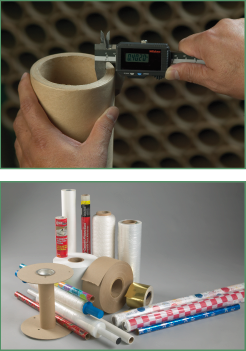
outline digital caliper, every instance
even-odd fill
[[[164,43],[148,43],[147,40],[143,40],[139,43],[135,42],[122,42],[116,45],[110,45],[110,33],[109,31],[105,37],[103,32],[101,30],[100,39],[100,44],[95,44],[95,68],[98,80],[104,76],[106,68],[106,61],[115,64],[116,73],[116,77],[122,81],[123,77],[136,78],[142,79],[149,76],[153,76],[157,79],[164,79],[167,68],[171,65],[182,62],[205,64],[205,62],[194,57],[192,57],[180,52],[171,52],[168,44]]]

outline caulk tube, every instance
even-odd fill
[[[93,337],[98,338],[102,336],[114,343],[118,345],[121,341],[121,338],[106,330],[106,325],[99,320],[83,314],[83,313],[74,310],[56,301],[55,302],[55,309],[56,313],[70,321],[90,333]],[[35,297],[37,302],[39,302],[39,293],[35,292],[28,288],[27,292],[31,295]]]
[[[104,316],[104,312],[101,310],[93,306],[94,305],[90,302],[86,302],[78,297],[74,296],[63,290],[61,290],[55,286],[54,287],[55,300],[61,303],[63,303],[69,307],[74,309],[85,314],[89,314],[94,316],[99,319],[100,319]],[[38,286],[39,285],[35,284],[28,283],[28,285],[36,290],[38,290]],[[18,270],[15,272],[15,276],[17,276]],[[23,281],[23,283],[27,283],[25,282]]]

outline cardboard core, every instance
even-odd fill
[[[131,344],[134,340],[134,338],[132,336],[129,340],[129,344]]]
[[[96,215],[101,216],[107,216],[111,215],[111,212],[109,211],[100,211],[96,212]]]
[[[124,224],[137,224],[137,221],[131,220],[125,220],[121,222]]]
[[[149,305],[151,300],[152,294],[150,291],[147,295],[145,304],[146,306]]]
[[[68,259],[68,261],[76,263],[82,262],[85,260],[83,258],[75,257]]]
[[[111,290],[111,296],[114,298],[118,297],[121,294],[123,286],[123,283],[121,279],[116,279],[112,285]]]
[[[51,57],[40,65],[39,70],[42,77],[49,81],[53,83],[67,85],[83,85],[92,83],[97,81],[95,70],[95,62],[93,58],[80,56],[75,56],[69,55],[71,56]]]
[[[55,315],[55,310],[54,289],[54,284],[48,284],[44,285],[38,284],[39,294],[40,316],[40,326],[42,329],[46,329],[46,330],[55,328],[56,324]]]

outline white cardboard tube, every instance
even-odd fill
[[[127,344],[132,344],[134,340],[134,337],[128,333],[117,327],[111,323],[107,321],[104,319],[100,319],[101,322],[105,323],[106,327],[107,330],[115,334],[116,335],[118,335],[121,339],[123,341]],[[96,319],[98,318],[94,317],[92,317]]]
[[[84,142],[89,135],[97,119],[104,113],[107,108],[114,105],[115,92],[114,81],[114,77],[115,69],[111,63],[106,63],[106,72],[103,78],[97,81],[95,69],[95,56],[81,53],[63,53],[45,57],[35,62],[30,71],[31,83],[40,103],[46,112],[53,124],[65,134],[74,139],[80,142]],[[112,167],[113,153],[113,132],[112,134],[108,150],[107,167]]]
[[[66,217],[67,219],[67,227],[68,247],[68,254],[71,252],[76,252],[76,190],[74,189],[62,189],[61,192],[61,198],[62,216]]]

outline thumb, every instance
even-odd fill
[[[202,64],[192,63],[179,63],[169,67],[166,72],[165,77],[168,80],[181,80],[197,84],[199,85],[208,86],[209,82],[209,73],[210,69],[206,67],[206,66]]]
[[[118,108],[113,106],[113,107],[108,108],[99,118],[95,123],[93,128],[89,136],[86,141],[86,143],[90,144],[91,143],[95,149],[103,149],[107,150],[112,132],[113,129],[118,117],[119,113],[119,112]]]

